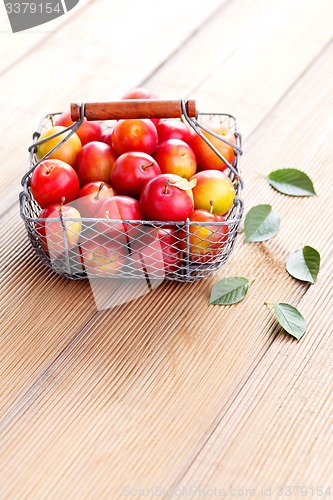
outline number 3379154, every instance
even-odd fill
[[[43,3],[27,2],[20,2],[22,3],[14,2],[7,2],[5,5],[8,14],[45,14],[50,14],[54,12],[59,14],[64,13],[60,3],[54,4],[50,2]]]

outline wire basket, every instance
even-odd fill
[[[239,166],[239,160],[241,153],[241,135],[237,127],[236,119],[230,114],[196,112],[194,101],[126,100],[109,103],[90,103],[78,105],[71,104],[72,120],[78,120],[67,129],[70,134],[39,161],[35,153],[41,132],[49,126],[50,118],[62,113],[50,113],[41,120],[37,131],[33,135],[33,145],[29,148],[30,156],[27,170],[21,181],[23,188],[20,194],[20,214],[24,222],[31,244],[42,262],[58,274],[72,280],[102,278],[127,278],[153,280],[164,279],[182,282],[192,282],[208,277],[225,263],[233,250],[243,214],[243,204],[241,193],[243,186]],[[84,119],[100,121],[104,129],[111,129],[116,120],[123,118],[174,118],[181,117],[198,133],[227,166],[226,172],[234,185],[235,195],[233,206],[225,216],[225,222],[191,222],[189,218],[183,222],[175,221],[163,221],[81,218],[63,218],[62,212],[58,218],[44,219],[39,217],[41,209],[30,191],[30,181],[33,170],[65,142],[80,127]],[[222,136],[218,136],[208,128],[210,124],[218,122],[235,132],[236,144],[232,144],[235,152],[235,159],[231,165],[219,152],[203,133],[205,130],[220,140],[227,142]]]

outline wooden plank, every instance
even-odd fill
[[[87,283],[73,283],[53,274],[37,259],[26,236],[23,224],[19,217],[16,205],[8,214],[8,218],[1,221],[2,247],[0,255],[1,263],[1,333],[1,361],[0,365],[1,379],[1,393],[0,412],[4,412],[17,400],[18,394],[23,394],[40,375],[57,357],[83,326],[96,312],[93,296]],[[81,307],[83,301],[86,307]]]

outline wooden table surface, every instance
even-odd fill
[[[333,388],[332,265],[333,51],[332,36],[333,0],[209,0],[152,1],[81,0],[78,6],[59,20],[13,36],[2,6],[0,30],[1,114],[1,228],[0,499],[107,499],[150,497],[268,496],[272,498],[333,496],[333,450],[332,427]],[[282,218],[279,233],[267,242],[245,244],[243,228],[228,263],[210,278],[189,285],[165,281],[151,292],[126,302],[124,289],[118,295],[124,302],[105,309],[96,304],[94,291],[87,281],[73,282],[55,274],[40,262],[30,245],[19,212],[18,195],[33,131],[45,113],[67,109],[70,102],[109,101],[138,85],[148,87],[162,98],[195,98],[200,111],[229,112],[237,116],[245,145],[241,165],[244,182],[245,213],[256,204],[270,203]],[[318,197],[287,197],[270,188],[264,176],[277,168],[300,168],[312,178]],[[286,258],[304,245],[314,246],[321,254],[321,271],[314,286],[294,279],[285,271]],[[208,306],[212,284],[228,276],[246,276],[251,287],[244,301],[231,306]],[[299,342],[283,331],[264,302],[287,302],[297,307],[309,323],[306,334]]]

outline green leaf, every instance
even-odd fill
[[[306,331],[307,325],[305,319],[297,309],[289,304],[285,303],[277,303],[273,305],[275,315],[278,321],[285,331],[294,337],[299,340],[303,336]]]
[[[249,286],[249,282],[246,278],[242,277],[232,277],[228,278],[225,278],[216,283],[212,288],[210,300],[209,304],[218,305],[226,305],[233,304],[239,302],[244,298],[247,293]]]
[[[185,178],[182,178],[180,179],[174,183],[171,184],[183,190],[189,190],[195,187],[197,183],[197,180],[195,179],[190,180],[190,181]]]
[[[245,241],[250,242],[256,242],[265,241],[273,237],[278,231],[280,224],[280,218],[278,214],[272,210],[271,205],[263,204],[262,205],[258,205],[250,209],[245,218],[244,224],[245,234]]]
[[[284,194],[291,196],[317,196],[312,182],[308,175],[301,171],[297,169],[289,168],[272,171],[268,176],[268,181],[271,186],[278,191]]]
[[[315,249],[309,246],[306,246],[290,255],[287,261],[286,265],[286,269],[291,276],[297,279],[302,281],[306,281],[311,283],[315,283],[319,272],[320,266],[320,256],[319,252]]]

